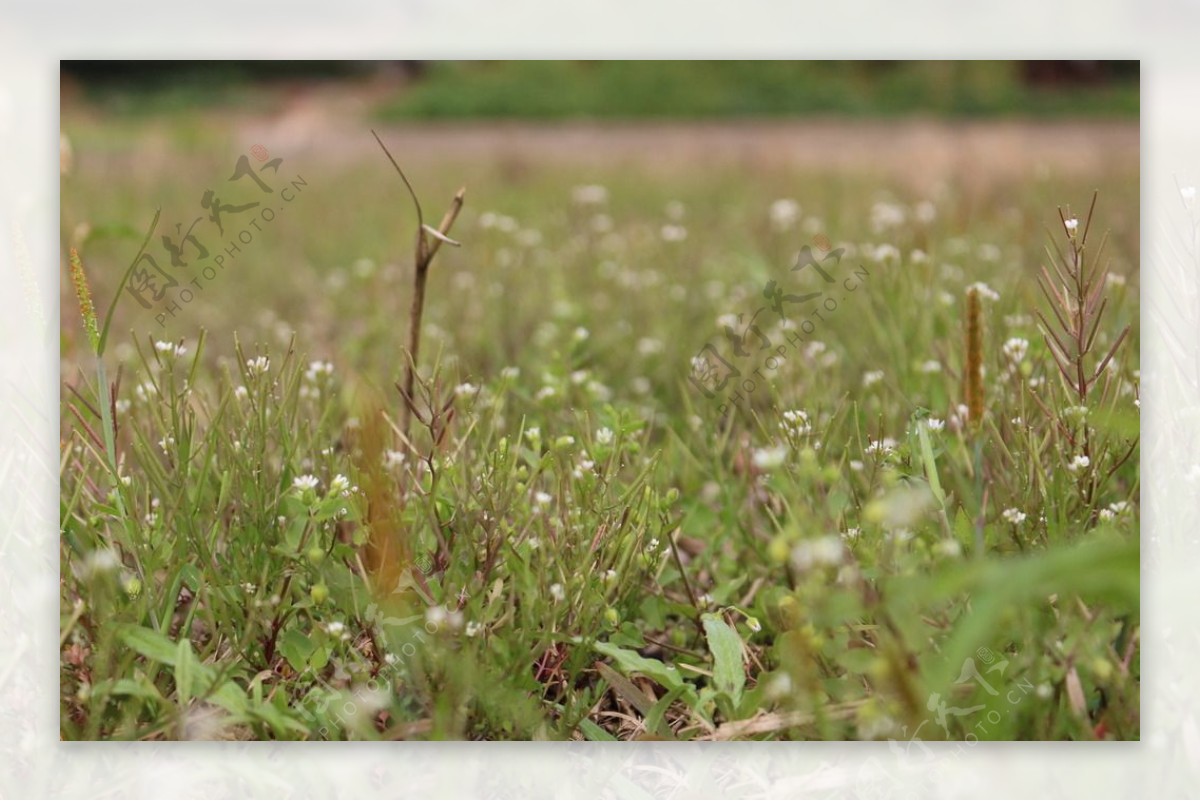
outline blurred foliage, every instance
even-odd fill
[[[806,114],[868,116],[924,113],[957,117],[1018,115],[1036,117],[1073,116],[1132,117],[1139,113],[1139,62],[1063,61],[536,61],[354,62],[286,61],[101,62],[64,62],[63,76],[83,86],[88,96],[120,111],[137,112],[178,109],[199,104],[262,101],[264,90],[281,83],[380,79],[400,87],[378,109],[383,119],[538,118],[703,118],[778,117]]]

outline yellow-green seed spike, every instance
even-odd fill
[[[71,279],[76,292],[85,329],[94,353],[99,354],[100,342],[100,337],[95,310],[92,300],[90,290],[81,260],[76,249],[71,247],[69,260]]]

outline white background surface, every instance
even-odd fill
[[[1196,372],[1200,317],[1190,312],[1167,316],[1167,298],[1195,298],[1200,291],[1200,260],[1185,251],[1200,211],[1184,209],[1176,185],[1200,184],[1200,5],[1195,2],[1011,2],[1000,4],[863,2],[807,4],[746,0],[703,6],[695,2],[469,2],[465,0],[333,3],[322,18],[297,11],[293,2],[162,2],[146,5],[113,0],[101,3],[7,2],[0,13],[0,464],[0,796],[206,797],[211,796],[535,796],[905,797],[933,793],[948,797],[1200,795],[1200,720],[1197,710],[1199,483],[1187,475],[1200,461],[1200,395]],[[58,59],[125,58],[866,58],[1141,58],[1143,81],[1142,320],[1143,414],[1143,741],[1139,743],[929,744],[937,758],[899,758],[884,744],[496,744],[58,743],[58,307]],[[1186,333],[1183,357],[1168,356],[1166,324]]]

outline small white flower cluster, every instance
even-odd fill
[[[1072,472],[1077,472],[1080,470],[1086,469],[1091,465],[1090,458],[1086,455],[1080,454],[1075,456],[1067,466],[1068,470]]]
[[[586,458],[581,458],[577,465],[572,469],[572,474],[575,479],[581,479],[586,475],[590,473],[594,470],[595,464],[593,460]]]
[[[333,366],[329,361],[312,361],[306,371],[305,376],[306,383],[299,388],[299,398],[304,399],[310,398],[315,400],[319,398],[321,393],[320,387],[326,377],[332,376]]]
[[[1077,219],[1072,217],[1064,220],[1064,225],[1067,231],[1074,234],[1078,228],[1079,223]]]
[[[614,433],[609,427],[602,427],[595,432],[595,440],[597,444],[606,446],[611,444],[614,439]]]
[[[984,282],[976,282],[967,287],[968,291],[974,290],[980,297],[993,301],[998,301],[1000,298],[999,294]]]
[[[862,379],[863,387],[868,388],[883,380],[885,373],[881,370],[872,370],[864,373]]]
[[[828,535],[813,539],[805,540],[796,545],[791,552],[791,561],[794,568],[803,573],[815,567],[840,564],[843,556],[843,546],[839,536]]]
[[[388,449],[384,451],[383,460],[384,469],[393,469],[403,465],[406,460],[406,455],[401,451]]]
[[[335,620],[329,622],[324,625],[324,629],[330,636],[340,640],[348,640],[350,637],[343,622]]]
[[[494,228],[503,232],[508,233],[516,231],[519,227],[517,221],[513,218],[509,216],[488,211],[484,211],[479,218],[479,225],[483,228],[487,229]]]
[[[1028,340],[1018,337],[1013,337],[1006,340],[1003,346],[1003,353],[1012,363],[1019,363],[1023,361],[1027,353],[1029,345]]]
[[[596,184],[589,184],[587,185],[580,185],[573,188],[571,193],[572,201],[577,204],[582,205],[598,205],[606,203],[608,199],[608,191],[606,187]]]
[[[875,454],[886,455],[892,453],[895,449],[897,444],[896,440],[890,437],[885,437],[881,440],[877,440],[871,439],[864,451],[865,454]]]
[[[330,493],[336,495],[343,497],[348,497],[359,490],[357,486],[352,486],[347,477],[341,474],[337,474],[330,482]]]
[[[1089,410],[1087,406],[1081,405],[1074,405],[1063,409],[1061,414],[1065,417],[1076,421],[1080,421],[1087,417]]]
[[[945,426],[945,421],[938,418],[930,417],[925,419],[925,424],[928,430],[934,432],[941,432]]]
[[[332,376],[334,369],[331,361],[311,361],[304,377],[311,382],[315,382],[323,377]]]
[[[661,226],[660,235],[663,241],[668,242],[679,242],[683,241],[687,238],[688,232],[684,226],[675,224],[669,224]]]
[[[787,436],[795,438],[810,433],[812,429],[807,412],[799,409],[783,411],[780,428]]]
[[[904,224],[906,217],[905,210],[901,205],[892,203],[878,202],[873,205],[870,214],[870,220],[872,228],[877,234],[887,229],[898,227]]]
[[[769,214],[772,228],[778,231],[788,230],[794,226],[801,214],[801,207],[794,199],[782,198],[774,201],[770,206]]]
[[[662,352],[664,346],[661,340],[649,337],[642,337],[636,344],[636,349],[639,355],[646,356],[654,355]]]
[[[464,620],[461,611],[457,610],[452,611],[442,605],[428,607],[425,614],[426,625],[436,631],[443,626],[456,631],[463,627]]]
[[[927,360],[918,367],[919,371],[924,374],[931,374],[940,373],[942,370],[942,366],[940,362],[936,360]]]
[[[952,409],[948,419],[951,428],[956,431],[961,431],[966,425],[969,420],[969,408],[964,404],[958,404]]]
[[[758,470],[766,472],[783,465],[787,455],[787,449],[779,446],[755,449],[752,455],[752,463]]]
[[[1025,521],[1027,517],[1025,513],[1015,508],[1007,508],[1002,513],[1002,517],[1008,522],[1014,525],[1019,525]]]
[[[1099,512],[1099,519],[1107,522],[1112,520],[1129,510],[1129,504],[1125,501],[1118,501],[1112,503],[1106,508]]]
[[[293,487],[300,492],[304,492],[310,490],[316,490],[320,483],[319,479],[315,476],[310,474],[305,474],[294,478],[293,483]]]
[[[167,356],[174,357],[181,357],[187,353],[187,349],[182,343],[176,344],[165,341],[157,341],[155,344],[156,351]]]
[[[252,359],[247,359],[246,364],[247,370],[252,374],[262,375],[268,372],[270,368],[270,359],[266,356],[259,356]]]
[[[468,382],[464,382],[456,386],[454,391],[456,396],[462,396],[471,397],[477,395],[480,389],[479,386]]]
[[[565,591],[561,583],[554,583],[549,588],[549,592],[552,598],[556,602],[562,602],[565,598]]]

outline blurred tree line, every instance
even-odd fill
[[[838,62],[790,61],[381,61],[313,61],[75,61],[62,63],[63,88],[100,100],[131,96],[183,95],[191,102],[217,101],[248,87],[264,88],[304,86],[328,82],[360,82],[389,89],[378,114],[387,119],[507,118],[693,118],[814,114],[873,115],[924,113],[957,116],[1019,115],[1048,116],[1076,114],[1123,116],[1137,115],[1140,66],[1138,61],[860,61]]]

